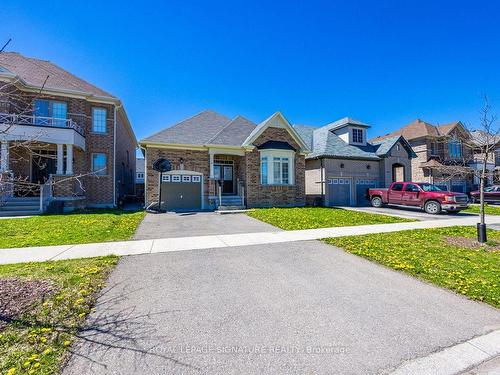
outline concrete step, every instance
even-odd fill
[[[40,198],[38,197],[9,197],[11,198],[7,198],[6,201],[11,202],[36,202],[40,200]]]
[[[12,204],[8,205],[1,205],[0,207],[0,211],[30,211],[39,209],[40,205],[39,204],[29,205],[15,205]]]
[[[25,216],[29,216],[40,215],[40,211],[38,210],[24,210],[22,211],[0,211],[0,217],[8,217]]]
[[[32,206],[39,205],[40,201],[39,200],[33,201],[27,201],[17,200],[11,201],[13,200],[8,200],[2,205],[7,206]]]
[[[237,210],[241,210],[245,209],[245,207],[240,205],[221,205],[218,207],[218,211],[228,211]]]

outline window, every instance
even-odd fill
[[[98,133],[106,133],[107,129],[106,124],[107,111],[103,108],[93,108],[92,111],[92,131]]]
[[[449,156],[454,159],[461,158],[462,155],[461,142],[456,140],[452,140],[448,142],[449,150]]]
[[[39,125],[47,125],[60,126],[64,127],[66,125],[67,113],[67,103],[63,102],[45,100],[41,99],[36,99],[34,103],[34,109],[35,123]]]
[[[266,157],[261,157],[261,184],[266,185],[268,184],[268,158]]]
[[[142,172],[137,172],[136,174],[136,178],[139,179],[144,179],[144,173]]]
[[[363,130],[361,129],[352,129],[352,139],[353,143],[362,143],[364,142],[363,137]]]
[[[437,156],[437,150],[436,143],[434,142],[432,142],[430,146],[431,146],[431,156]]]
[[[392,190],[395,191],[402,191],[403,187],[403,184],[399,183],[398,184],[394,184],[392,187]]]
[[[107,173],[106,158],[106,154],[102,153],[95,153],[93,154],[92,155],[92,172],[96,175],[106,175]]]
[[[405,192],[418,192],[420,191],[417,185],[411,184],[407,184],[405,187]]]
[[[263,150],[261,153],[261,185],[289,185],[293,184],[293,167],[294,153],[293,151],[273,150]]]

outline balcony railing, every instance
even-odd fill
[[[71,119],[62,119],[51,117],[47,117],[28,115],[20,115],[16,114],[0,113],[0,124],[15,125],[39,126],[46,127],[67,128],[74,129],[78,133],[83,136],[85,136],[83,127],[79,126],[76,122]]]

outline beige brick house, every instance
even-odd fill
[[[70,73],[51,62],[27,57],[13,52],[2,52],[0,56],[0,151],[3,197],[13,201],[15,206],[19,206],[22,199],[35,202],[31,205],[22,203],[34,211],[47,208],[52,200],[64,202],[66,210],[76,207],[114,207],[122,197],[134,193],[136,139],[122,103],[118,98]],[[6,189],[10,178],[12,189]],[[10,204],[3,204],[4,212]]]
[[[474,151],[471,145],[471,136],[467,129],[459,121],[437,126],[416,118],[415,121],[389,134],[371,140],[377,142],[396,136],[402,136],[407,139],[416,154],[416,158],[412,159],[412,181],[433,183],[445,190],[460,192],[468,192],[475,188],[475,182],[472,174],[446,173],[444,166],[455,166],[474,167]]]
[[[303,206],[305,202],[305,188],[304,184],[305,156],[309,151],[307,146],[287,120],[278,112],[257,125],[241,116],[231,119],[221,114],[207,110],[148,137],[139,142],[145,153],[145,196],[146,205],[157,205],[161,189],[161,208],[169,210],[184,210],[211,209],[219,207],[246,207]],[[153,164],[160,159],[166,159],[172,164],[172,170],[160,176],[153,168]]]
[[[412,158],[415,156],[411,147],[403,136],[394,136],[375,142],[368,142],[366,135],[370,126],[354,119],[347,117],[321,127],[317,127],[298,125],[294,127],[312,151],[306,158],[306,169],[305,173],[306,187],[306,196],[309,204],[323,204],[327,206],[344,206],[363,205],[368,203],[365,197],[367,189],[373,187],[386,187],[394,181],[405,181],[411,179]]]

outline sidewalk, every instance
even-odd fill
[[[415,222],[338,227],[289,231],[200,236],[129,241],[96,243],[72,245],[49,246],[7,249],[0,249],[0,264],[7,264],[29,262],[35,262],[103,256],[112,254],[121,256],[176,251],[216,248],[311,240],[333,237],[351,236],[375,233],[393,232],[416,229],[434,228],[456,226],[467,226],[476,225],[478,217],[471,217],[443,220]],[[487,224],[500,224],[500,216],[487,216]]]

